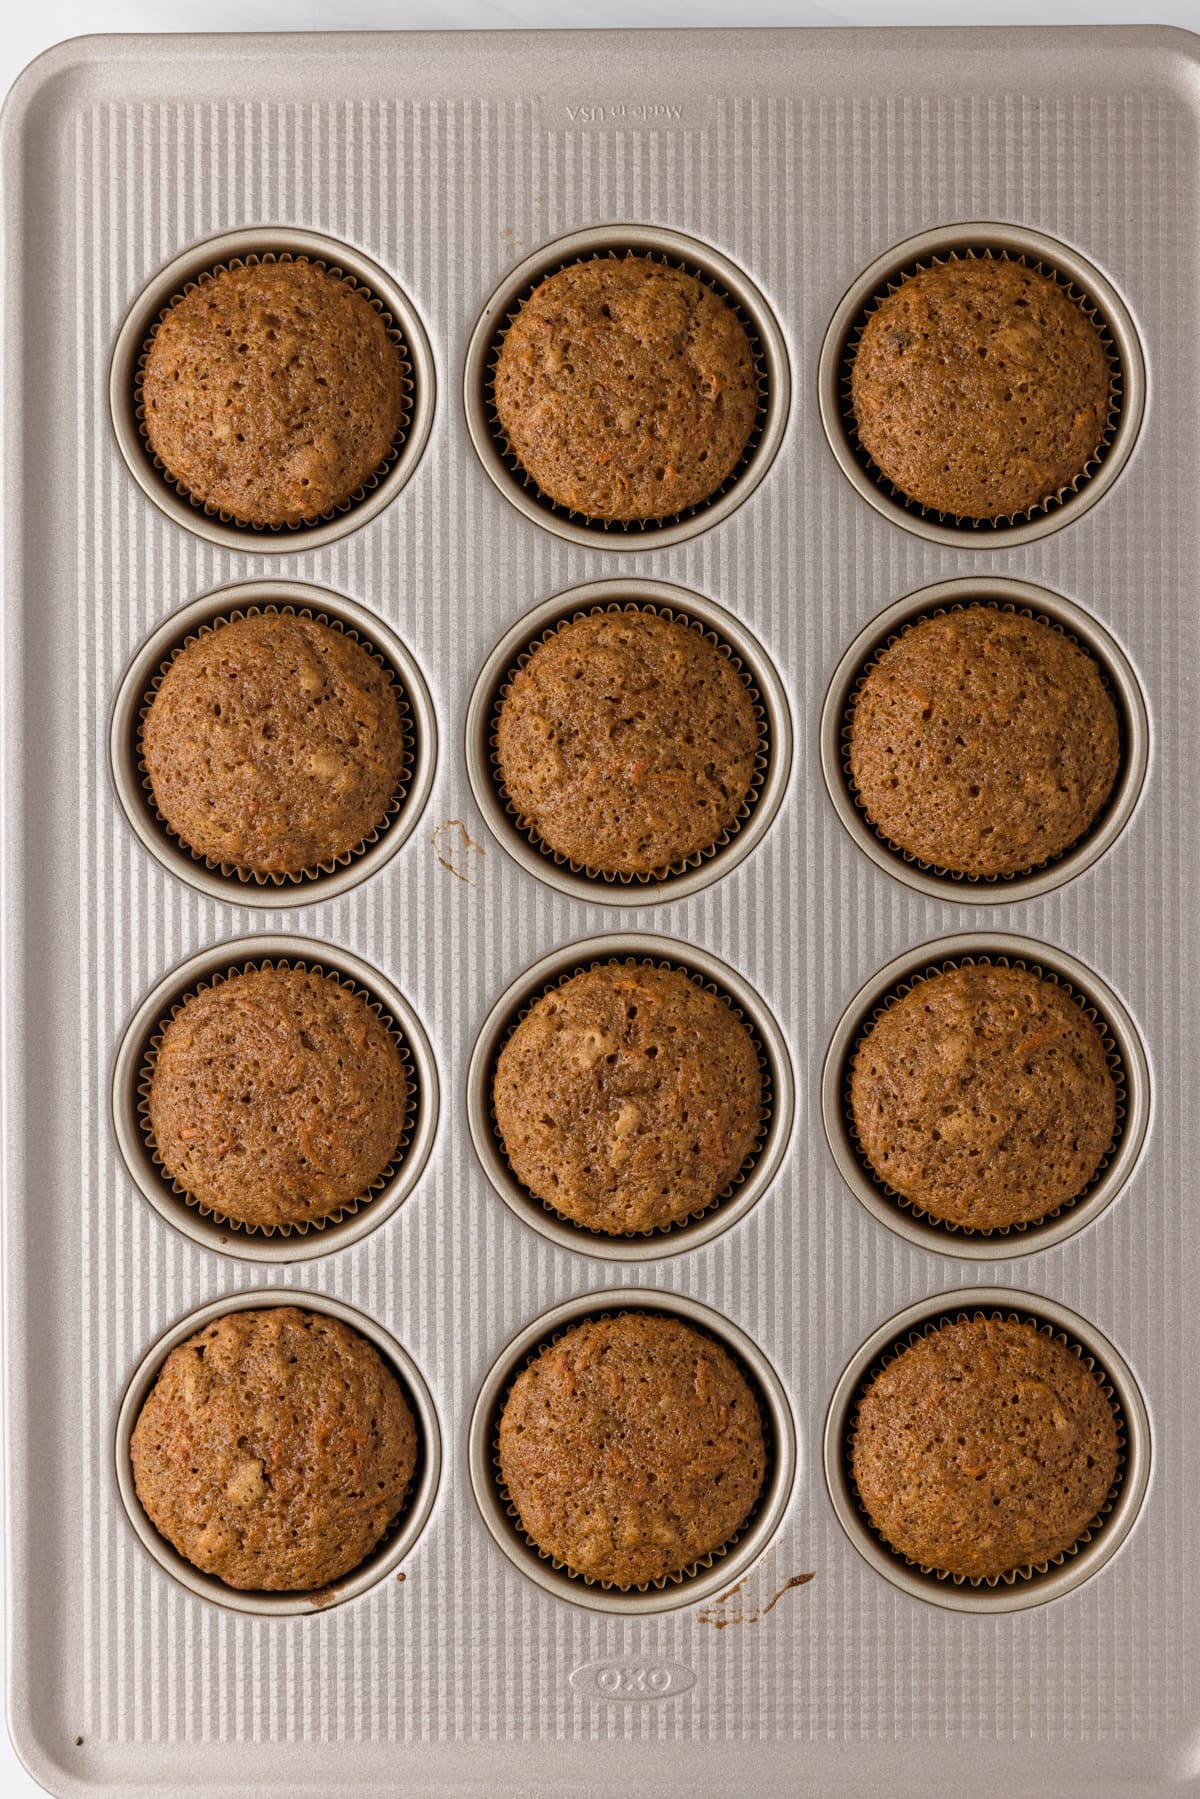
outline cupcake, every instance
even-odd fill
[[[928,509],[966,519],[996,522],[1022,515],[1077,483],[1099,451],[1109,424],[1111,369],[1104,342],[1094,321],[1053,278],[1020,262],[990,257],[967,257],[929,265],[904,280],[871,310],[853,355],[850,396],[858,439],[880,472],[902,495]]]
[[[686,1574],[701,1560],[723,1549],[746,1523],[763,1487],[766,1457],[760,1408],[737,1364],[719,1344],[678,1319],[655,1313],[628,1313],[580,1324],[544,1349],[516,1379],[504,1403],[499,1428],[499,1471],[523,1532],[544,1553],[589,1580],[626,1589]]]
[[[518,1180],[550,1209],[588,1229],[616,1237],[662,1229],[706,1210],[731,1185],[758,1141],[763,1115],[763,1080],[753,1039],[728,1003],[677,969],[629,962],[610,963],[578,973],[537,1000],[507,1039],[498,1057],[493,1082],[493,1110],[507,1159]]]
[[[144,1113],[156,1159],[182,1194],[205,1211],[253,1230],[320,1224],[354,1205],[381,1179],[398,1154],[407,1121],[410,1086],[402,1051],[377,1012],[364,997],[321,971],[270,965],[250,968],[189,995],[172,1015],[151,1058]]]
[[[173,302],[150,340],[138,393],[146,440],[172,481],[197,502],[253,526],[277,528],[312,521],[348,503],[387,459],[407,413],[407,367],[378,310],[362,290],[340,275],[304,260],[237,264],[207,275]]]
[[[318,1589],[348,1574],[375,1548],[403,1507],[417,1458],[417,1428],[400,1383],[367,1339],[329,1315],[280,1306],[232,1312],[214,1321],[169,1354],[138,1416],[129,1445],[138,1499],[155,1527],[191,1565],[236,1589],[290,1592]]]
[[[985,604],[921,619],[881,651],[858,687],[851,714],[847,764],[861,804],[872,825],[898,849],[926,864],[974,877],[989,878],[1024,873],[1063,853],[1090,829],[1112,791],[1120,760],[1117,710],[1094,659],[1060,631],[1042,621]]]
[[[874,1174],[907,1201],[946,1224],[983,1231],[1036,1222],[1081,1195],[1113,1145],[1117,1121],[1117,1093],[1101,1029],[1064,986],[1021,967],[969,963],[920,980],[882,1012],[859,1043],[850,1074],[850,1106],[854,1131]]]
[[[851,1427],[850,1463],[859,1498],[877,1532],[892,1549],[922,1567],[964,1579],[984,1582],[1044,1564],[1074,1547],[1103,1508],[1119,1467],[1117,1432],[1112,1406],[1098,1379],[1076,1351],[1025,1321],[978,1317],[941,1325],[903,1349],[868,1384]]]
[[[364,845],[393,811],[408,755],[398,692],[389,674],[359,641],[313,617],[286,612],[235,618],[195,637],[174,657],[151,700],[141,730],[141,756],[155,807],[171,832],[208,863],[258,877],[297,876],[327,867]]]
[[[506,328],[493,373],[493,401],[502,437],[527,477],[555,504],[596,521],[619,523],[664,519],[701,504],[720,488],[742,460],[754,427],[759,405],[756,363],[746,331],[735,311],[714,289],[695,276],[645,255],[629,254],[573,263],[541,280]]]
[[[714,846],[733,827],[753,788],[761,734],[751,693],[727,652],[684,622],[647,611],[600,611],[572,620],[543,640],[513,678],[500,704],[496,728],[496,764],[504,792],[524,828],[555,854],[599,874],[639,877],[661,876]]]

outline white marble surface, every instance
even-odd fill
[[[164,20],[161,0],[41,0],[37,6],[9,8],[0,39],[0,92],[5,92],[24,66],[52,44],[79,34],[172,30],[472,29],[585,27],[597,23],[596,0],[335,0],[174,0],[169,21]],[[959,0],[853,0],[825,6],[808,0],[679,0],[606,0],[602,22],[610,27],[892,25],[1169,23],[1200,31],[1200,0],[1155,0],[1148,7],[1131,0],[1010,0],[1009,5],[978,0],[968,8]],[[19,1764],[5,1733],[0,1736],[0,1795],[12,1799],[42,1791]],[[6,1646],[0,1640],[0,1672]]]

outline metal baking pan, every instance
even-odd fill
[[[597,1794],[1024,1795],[1085,1799],[1200,1791],[1199,1449],[1188,1380],[1200,1357],[1195,995],[1200,717],[1191,703],[1200,644],[1200,382],[1195,245],[1200,235],[1200,53],[1187,33],[1127,29],[139,37],[76,40],[24,74],[3,116],[5,1307],[10,1726],[29,1768],[55,1793]],[[253,1258],[237,1233],[205,1232],[122,1159],[121,1042],[151,994],[247,945],[373,971],[427,1039],[428,1159],[402,1201]],[[420,1397],[427,1454],[418,1508],[362,1575],[320,1603],[237,1609],[144,1536],[122,1462],[129,1409],[178,1326],[207,1307],[262,1292],[347,1308],[375,1332]],[[676,956],[751,1001],[782,1109],[770,1153],[710,1228],[620,1257],[547,1225],[497,1169],[478,1074],[504,997],[617,937]],[[1094,1200],[1057,1228],[975,1246],[911,1225],[854,1161],[828,1061],[880,979],[934,960],[953,953],[1017,954],[1057,972],[1103,1013],[1124,1072],[1126,1128]],[[491,1407],[520,1357],[569,1319],[638,1300],[698,1317],[751,1369],[769,1413],[774,1484],[728,1563],[735,1577],[602,1603],[531,1557],[488,1484]],[[1123,711],[1126,772],[1100,838],[1028,881],[981,890],[908,863],[865,829],[842,779],[838,731],[856,643],[866,656],[905,618],[970,591],[1032,608],[1100,647]],[[248,582],[337,609],[408,676],[423,762],[382,850],[298,888],[263,889],[194,862],[161,832],[136,778],[138,689],[196,620],[222,615]],[[317,532],[256,533],[188,506],[145,458],[129,377],[159,294],[219,258],[314,235],[409,330],[414,391],[409,437],[382,482]],[[766,716],[763,793],[728,848],[663,889],[613,888],[544,857],[497,802],[485,742],[492,687],[544,622],[638,584],[746,656]],[[992,1599],[898,1572],[856,1515],[837,1439],[853,1380],[915,1324],[977,1306],[1035,1317],[1089,1355],[1112,1389],[1125,1458],[1110,1513],[1080,1556]],[[945,242],[1053,261],[1103,315],[1116,355],[1111,442],[1085,484],[1008,530],[972,531],[904,509],[856,454],[839,407],[839,360],[863,287]],[[531,497],[489,435],[487,356],[505,308],[533,275],[596,243],[642,245],[723,285],[755,331],[763,399],[750,457],[713,505],[652,531],[599,532]]]

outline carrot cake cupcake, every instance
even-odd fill
[[[851,1434],[851,1469],[861,1502],[876,1529],[891,1548],[922,1567],[972,1580],[988,1580],[1045,1563],[1073,1548],[1103,1507],[1119,1466],[1114,1412],[1097,1378],[1074,1350],[1024,1321],[981,1317],[942,1325],[902,1350],[871,1382],[858,1406]]]
[[[525,473],[555,504],[601,522],[633,522],[666,518],[702,503],[723,485],[745,453],[758,412],[757,372],[746,331],[730,304],[698,277],[645,255],[627,254],[573,263],[541,280],[506,328],[493,375],[494,405],[503,437]]]
[[[294,613],[262,613],[225,622],[191,640],[171,661],[145,715],[140,749],[155,805],[171,832],[210,863],[260,876],[297,875],[327,866],[360,847],[385,820],[393,804],[406,761],[406,739],[397,690],[390,676],[357,640],[323,622]]]
[[[552,1210],[589,1229],[616,1236],[662,1229],[707,1209],[731,1184],[758,1141],[763,1109],[763,1079],[751,1035],[727,1002],[679,970],[629,962],[606,964],[575,975],[537,1000],[511,1034],[498,1057],[493,1086],[494,1113],[508,1160],[517,1179]]]
[[[628,1313],[580,1324],[549,1346],[518,1376],[505,1402],[499,1428],[500,1474],[524,1532],[545,1553],[590,1580],[626,1589],[684,1574],[703,1558],[725,1547],[746,1522],[764,1485],[766,1455],[759,1405],[736,1363],[719,1344],[680,1320],[656,1313]]]
[[[596,612],[568,623],[543,640],[514,678],[499,710],[495,753],[504,791],[526,828],[549,849],[579,866],[608,875],[659,876],[712,846],[732,827],[752,788],[761,739],[751,692],[727,653],[688,624],[646,611]]]
[[[996,522],[1021,515],[1070,486],[1084,473],[1106,436],[1112,370],[1096,324],[1053,278],[1016,261],[972,256],[934,263],[903,280],[869,315],[852,359],[851,399],[858,438],[878,469],[907,498],[949,516]]]
[[[1093,658],[1050,624],[986,604],[922,618],[882,651],[857,690],[851,714],[848,763],[854,785],[868,819],[888,841],[918,861],[983,879],[1025,872],[1061,854],[1089,831],[1112,791],[1120,763],[1117,709]]]
[[[173,481],[198,502],[250,525],[275,528],[312,521],[347,503],[388,457],[406,413],[406,373],[402,356],[377,309],[355,284],[306,260],[237,264],[201,279],[172,304],[154,332],[144,365],[139,394],[147,442]]]
[[[907,993],[884,1009],[858,1046],[851,1071],[850,1102],[855,1132],[874,1173],[903,1197],[942,1222],[981,1231],[1035,1222],[1082,1193],[1112,1146],[1116,1125],[1116,1087],[1099,1027],[1061,985],[1022,968],[977,963],[959,966],[914,983]]]
[[[168,1177],[195,1203],[225,1220],[258,1229],[321,1223],[366,1194],[397,1155],[406,1120],[409,1084],[401,1051],[377,1012],[357,993],[316,969],[253,967],[189,995],[167,1025],[152,1060],[146,1111],[153,1147]]]
[[[140,1412],[130,1442],[137,1497],[157,1530],[195,1567],[237,1589],[290,1592],[319,1589],[349,1573],[372,1551],[401,1510],[416,1464],[418,1431],[398,1380],[365,1338],[327,1314],[283,1306],[230,1312],[170,1352]]]

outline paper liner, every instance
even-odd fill
[[[1031,607],[986,597],[986,578],[980,581],[983,597],[936,606],[917,613],[878,642],[860,668],[848,695],[839,732],[840,764],[845,784],[856,808],[876,839],[910,867],[944,880],[974,887],[1001,889],[1015,881],[1023,881],[1074,856],[1103,827],[1119,798],[1127,756],[1128,727],[1122,702],[1099,652],[1052,617]],[[883,654],[911,630],[925,621],[982,608],[1025,618],[1053,629],[1093,661],[1105,691],[1113,701],[1118,723],[1118,765],[1110,790],[1090,824],[1070,843],[1057,853],[1020,869],[993,875],[978,875],[928,862],[890,839],[870,817],[853,776],[850,764],[851,731],[859,694]]]
[[[1103,1527],[1118,1500],[1125,1477],[1127,1428],[1114,1382],[1089,1350],[1062,1330],[1025,1310],[992,1308],[969,1311],[957,1310],[937,1315],[895,1340],[873,1365],[858,1386],[857,1394],[844,1422],[842,1452],[847,1484],[870,1535],[897,1561],[941,1582],[978,1589],[1012,1586],[1019,1581],[1033,1581],[1077,1555]],[[977,1319],[1033,1323],[1039,1333],[1071,1349],[1097,1380],[1113,1412],[1117,1433],[1118,1460],[1114,1480],[1101,1507],[1071,1546],[1042,1562],[1026,1564],[993,1576],[964,1576],[918,1562],[893,1547],[875,1525],[854,1479],[852,1451],[859,1408],[872,1382],[898,1357],[923,1338],[935,1335],[942,1326]]]
[[[911,973],[872,1008],[870,1023],[855,1038],[843,1065],[842,1080],[844,1122],[854,1154],[865,1176],[878,1191],[925,1226],[953,1235],[983,1240],[1009,1237],[1041,1226],[1078,1206],[1096,1188],[1115,1154],[1123,1134],[1126,1119],[1127,1079],[1124,1059],[1111,1027],[1095,1005],[1060,974],[1026,958],[976,953],[951,958]],[[1022,969],[1063,989],[1100,1032],[1107,1062],[1116,1088],[1115,1126],[1112,1141],[1087,1182],[1077,1194],[1032,1219],[1010,1225],[980,1228],[938,1218],[891,1186],[874,1169],[858,1136],[851,1103],[851,1079],[854,1063],[879,1018],[922,981],[958,968],[981,965]]]
[[[770,397],[770,379],[765,352],[753,316],[716,276],[698,263],[655,248],[625,246],[618,242],[567,258],[541,271],[512,301],[489,346],[484,365],[484,405],[490,431],[505,468],[522,483],[541,508],[557,518],[595,532],[598,536],[651,535],[656,531],[695,518],[714,506],[739,480],[753,460],[765,433]],[[623,521],[598,519],[554,501],[537,485],[507,441],[494,402],[494,380],[497,361],[507,331],[523,306],[545,281],[565,268],[606,258],[620,259],[631,255],[682,271],[703,283],[729,307],[745,330],[755,371],[758,403],[754,421],[739,459],[725,480],[698,504],[655,518]]]
[[[137,1122],[147,1150],[166,1190],[193,1210],[224,1228],[258,1238],[305,1236],[343,1221],[370,1204],[398,1173],[410,1146],[414,1124],[422,1099],[419,1078],[411,1048],[395,1021],[369,991],[329,968],[313,962],[287,957],[266,957],[243,960],[180,993],[147,1042],[137,1081]],[[317,973],[365,1001],[381,1020],[399,1051],[407,1090],[401,1134],[390,1161],[365,1191],[323,1218],[260,1226],[229,1218],[201,1201],[171,1175],[158,1152],[149,1118],[149,1095],[158,1053],[165,1031],[190,999],[202,992],[221,985],[235,975],[272,968]]]
[[[768,712],[752,672],[731,645],[715,630],[681,609],[648,601],[613,601],[567,613],[531,640],[519,654],[515,664],[506,671],[492,699],[488,731],[489,765],[493,784],[509,818],[530,844],[557,866],[609,885],[657,885],[703,865],[727,846],[750,818],[761,794],[773,748]],[[622,614],[646,614],[671,622],[684,624],[726,655],[744,683],[751,698],[759,737],[750,786],[734,818],[711,844],[659,870],[637,873],[607,871],[582,864],[553,849],[538,833],[534,823],[522,815],[509,796],[499,764],[498,735],[500,715],[516,677],[538,649],[566,627],[586,618]]]
[[[320,257],[288,251],[266,252],[247,250],[245,254],[218,261],[175,291],[160,310],[138,354],[134,377],[133,402],[138,431],[147,459],[163,481],[196,511],[259,538],[300,533],[346,514],[376,488],[400,456],[412,421],[415,381],[409,349],[392,314],[368,286],[352,274]],[[151,446],[146,428],[142,384],[146,362],[157,331],[165,317],[186,295],[220,275],[243,266],[292,262],[307,263],[333,276],[365,298],[384,321],[390,339],[400,352],[402,365],[403,411],[390,450],[372,473],[345,500],[295,523],[263,524],[241,518],[231,512],[197,498],[182,481],[176,478]]]
[[[226,878],[261,887],[298,885],[313,881],[355,862],[380,840],[401,812],[409,790],[415,758],[415,731],[412,709],[398,673],[377,648],[355,629],[327,611],[284,603],[231,608],[188,633],[161,663],[137,710],[135,753],[136,766],[149,811],[164,834],[200,864]],[[403,740],[401,770],[385,815],[361,841],[351,849],[304,870],[263,873],[234,864],[216,861],[196,849],[174,831],[158,807],[143,753],[142,739],[145,720],[167,672],[183,650],[230,623],[259,616],[289,616],[312,619],[358,644],[389,677],[398,705]]]
[[[858,463],[882,491],[906,511],[971,535],[1001,532],[1059,509],[1086,485],[1111,450],[1124,402],[1125,378],[1119,350],[1105,314],[1089,294],[1050,263],[1030,254],[1002,249],[965,247],[915,260],[903,267],[872,297],[852,325],[841,358],[841,408],[845,431]],[[877,465],[859,439],[851,392],[851,377],[859,341],[870,315],[911,277],[935,266],[958,260],[991,260],[1016,263],[1051,280],[1097,328],[1110,368],[1109,411],[1099,445],[1078,476],[1027,509],[994,519],[947,513],[914,499],[894,484]]]
[[[601,1241],[623,1242],[669,1236],[713,1212],[733,1197],[750,1175],[763,1152],[775,1117],[775,1096],[769,1059],[753,1022],[717,982],[706,979],[682,963],[670,959],[629,956],[579,963],[528,995],[503,1035],[487,1068],[488,1096],[488,1117],[499,1156],[528,1201],[580,1233]],[[761,1112],[754,1142],[733,1179],[706,1205],[670,1223],[632,1232],[610,1232],[582,1223],[559,1210],[526,1187],[513,1170],[495,1114],[494,1099],[495,1074],[502,1050],[539,1000],[579,975],[603,966],[661,969],[684,973],[702,990],[720,997],[749,1034],[761,1075]]]
[[[640,1594],[680,1586],[725,1558],[743,1538],[762,1510],[763,1497],[769,1489],[776,1454],[769,1404],[757,1381],[729,1343],[685,1317],[679,1319],[691,1329],[715,1342],[730,1357],[745,1380],[758,1406],[764,1447],[762,1480],[756,1500],[736,1531],[722,1545],[678,1571],[650,1581],[624,1586],[580,1573],[542,1547],[527,1533],[501,1473],[499,1439],[500,1421],[516,1380],[541,1354],[582,1325],[638,1314],[640,1308],[622,1307],[617,1310],[599,1310],[581,1314],[539,1342],[527,1352],[504,1385],[493,1415],[490,1446],[493,1480],[505,1513],[521,1540],[556,1571],[583,1585],[618,1594]],[[652,1316],[674,1316],[667,1307],[645,1307],[644,1312]]]

